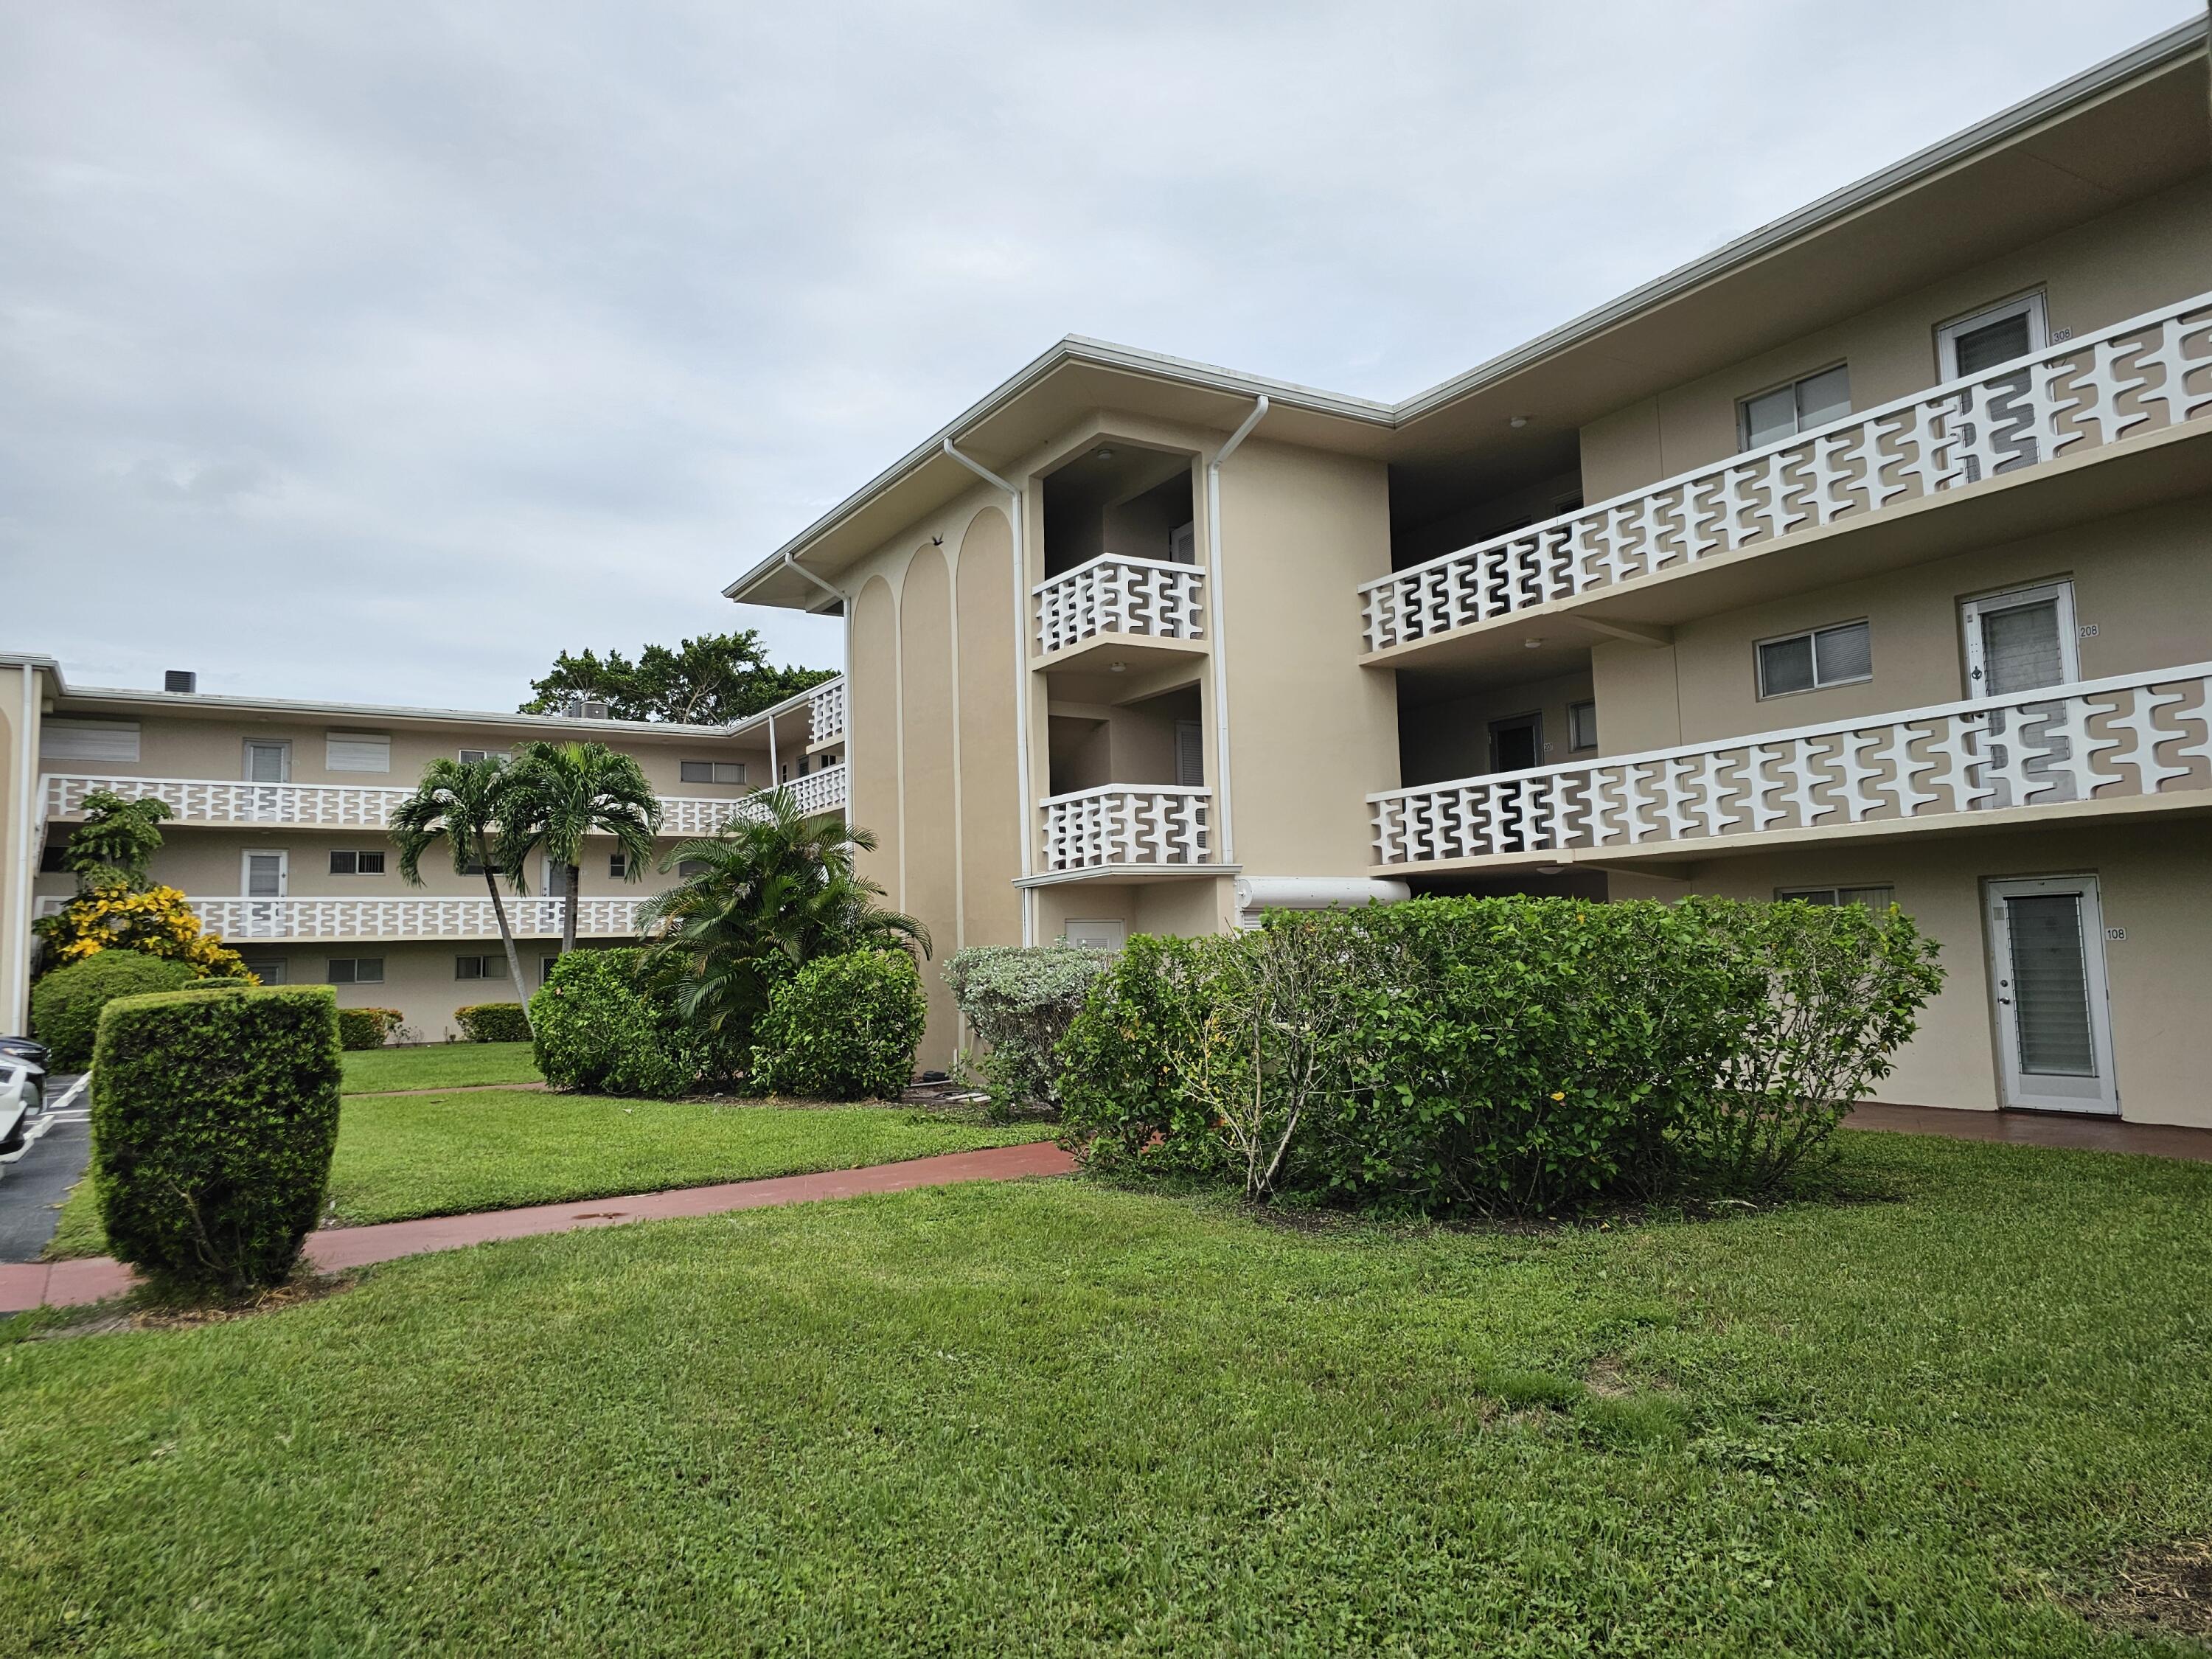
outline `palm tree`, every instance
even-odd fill
[[[416,791],[392,811],[387,827],[398,854],[399,873],[410,885],[423,885],[419,866],[423,855],[441,839],[447,843],[457,873],[481,872],[486,883],[510,973],[528,1027],[528,1005],[516,945],[496,877],[511,872],[498,850],[498,833],[514,776],[504,756],[489,755],[472,763],[439,757],[426,767]]]
[[[662,815],[659,802],[635,760],[595,742],[556,744],[532,741],[517,750],[500,837],[501,860],[520,876],[531,853],[541,850],[559,872],[564,887],[561,953],[575,949],[580,863],[585,837],[595,834],[611,835],[623,861],[623,879],[637,881],[652,855]]]
[[[932,945],[926,927],[912,916],[877,908],[884,889],[854,872],[854,854],[877,846],[871,832],[848,825],[840,812],[806,814],[787,789],[779,787],[749,797],[746,814],[725,824],[715,836],[681,843],[663,859],[663,869],[694,863],[696,872],[640,908],[640,933],[655,934],[650,970],[675,983],[683,1014],[715,1031],[742,1037],[766,1006],[769,992],[791,969],[819,957],[864,948],[912,945],[927,956]]]

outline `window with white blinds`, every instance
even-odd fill
[[[140,727],[137,722],[49,719],[41,723],[40,736],[40,759],[135,763],[140,760]]]
[[[333,732],[326,733],[326,769],[334,772],[385,774],[390,771],[390,738],[388,734]]]
[[[2010,939],[2020,1066],[2023,1072],[2049,1075],[2089,1077],[2098,1075],[2079,894],[2008,896],[2004,899]]]
[[[2042,349],[2047,340],[2042,295],[2034,293],[1945,323],[1938,331],[1939,373],[1945,381],[1974,374]]]

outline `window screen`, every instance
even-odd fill
[[[1996,696],[2063,684],[2067,675],[2060,633],[2058,605],[2055,599],[1980,614],[1982,643],[1988,682],[1982,695]]]
[[[1204,786],[1203,740],[1202,727],[1198,721],[1177,721],[1176,730],[1176,782],[1181,787],[1199,787]]]
[[[246,781],[258,783],[281,783],[289,781],[289,744],[283,743],[249,743],[246,746]]]
[[[494,980],[506,977],[506,966],[503,956],[486,955],[458,956],[455,959],[455,979],[465,981]]]
[[[2079,894],[2052,894],[2006,896],[2020,1065],[2025,1073],[2074,1076],[2097,1076]]]
[[[41,760],[74,760],[137,763],[140,760],[140,728],[137,723],[48,719],[40,725],[39,750]]]
[[[246,860],[246,897],[276,897],[283,896],[284,864],[282,855],[275,854],[249,854]]]
[[[1755,449],[1831,423],[1849,415],[1851,409],[1847,366],[1841,365],[1743,401],[1740,406],[1741,448]]]
[[[264,985],[281,985],[288,982],[289,962],[285,957],[246,957],[242,958],[244,967],[258,978]]]
[[[330,854],[330,873],[335,875],[376,875],[385,873],[385,853],[380,849],[332,849]]]
[[[2029,354],[2033,349],[2030,319],[2024,311],[1956,334],[1953,339],[1958,376],[1970,375]]]
[[[389,735],[331,732],[326,735],[326,769],[335,772],[385,774],[390,771],[390,741]]]
[[[1863,622],[1856,622],[1760,643],[1757,647],[1759,696],[1771,696],[1870,678],[1870,626]]]
[[[743,763],[688,761],[679,762],[679,777],[681,781],[690,783],[738,784],[745,782],[745,768]]]
[[[1593,701],[1569,704],[1567,710],[1571,748],[1577,750],[1595,749],[1598,744],[1595,705]]]
[[[385,976],[385,960],[381,958],[331,958],[327,964],[327,981],[333,984],[368,984],[383,982]]]

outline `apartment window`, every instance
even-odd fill
[[[1200,787],[1204,786],[1203,732],[1200,722],[1193,720],[1178,720],[1176,724],[1176,782],[1180,787]]]
[[[289,892],[289,854],[283,850],[247,851],[241,855],[243,896],[251,898],[283,898]]]
[[[1775,896],[1778,900],[1799,900],[1818,905],[1831,906],[1859,904],[1875,911],[1886,910],[1893,901],[1893,889],[1889,884],[1878,885],[1795,888],[1777,889]]]
[[[558,955],[544,955],[538,958],[538,981],[542,985],[549,980],[555,965],[559,959]]]
[[[66,873],[68,870],[67,860],[67,834],[61,834],[42,848],[39,869],[40,873],[47,874]]]
[[[1595,750],[1598,745],[1595,704],[1591,701],[1569,703],[1566,713],[1571,750],[1582,751]]]
[[[1996,696],[2069,683],[2080,678],[2071,581],[2059,581],[1964,601],[1960,609],[1969,696]]]
[[[1863,620],[1759,642],[1756,646],[1759,696],[1770,697],[1870,679],[1870,625]]]
[[[487,981],[507,978],[506,964],[502,955],[459,955],[455,957],[455,980],[459,981]]]
[[[690,879],[706,873],[710,867],[708,861],[702,860],[684,860],[679,861],[676,867],[676,872],[681,879]]]
[[[350,984],[381,984],[385,979],[385,959],[372,957],[331,958],[327,960],[327,982],[334,985]]]
[[[1851,409],[1847,365],[1839,365],[1743,400],[1740,403],[1740,448],[1750,451],[1826,425],[1849,416]]]
[[[289,781],[291,746],[289,741],[264,741],[249,740],[244,744],[245,781],[257,783],[280,784]]]
[[[390,738],[388,734],[338,732],[326,732],[325,769],[333,772],[369,774],[388,774],[390,770]]]
[[[280,985],[287,983],[289,979],[289,961],[283,957],[242,957],[243,966],[264,985]]]
[[[679,763],[679,778],[682,782],[732,785],[744,783],[746,780],[745,763],[738,763],[684,760]]]
[[[629,872],[627,858],[623,853],[618,851],[610,854],[608,860],[608,872],[611,878],[626,879]]]
[[[48,719],[40,727],[39,752],[41,760],[72,760],[137,763],[140,759],[140,726],[136,722]]]
[[[2043,295],[2038,293],[1987,307],[1942,325],[1937,331],[1940,378],[1946,381],[1975,374],[2042,349],[2047,343]]]
[[[331,875],[383,875],[386,872],[386,853],[380,849],[331,849],[329,872]]]
[[[458,758],[462,764],[472,765],[495,756],[501,759],[510,758],[507,751],[473,748],[465,748],[458,750]]]

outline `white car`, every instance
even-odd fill
[[[13,1152],[24,1145],[26,1129],[43,1108],[45,1071],[43,1048],[21,1039],[0,1039],[0,1155]]]

